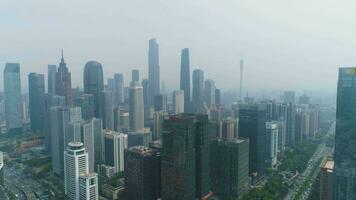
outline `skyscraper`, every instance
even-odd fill
[[[101,93],[104,89],[103,71],[102,66],[99,62],[94,61],[90,61],[85,64],[84,71],[84,93],[88,94],[92,94],[94,98],[94,113],[95,117],[99,117],[100,113],[100,105],[99,100]]]
[[[155,97],[154,110],[157,111],[167,111],[167,96],[163,94],[158,94],[160,95],[156,95]]]
[[[275,168],[277,163],[277,159],[278,143],[278,124],[279,123],[271,121],[273,122],[266,122],[266,155],[268,167],[273,168]]]
[[[149,39],[148,59],[148,81],[149,81],[148,85],[149,89],[148,88],[149,94],[149,99],[148,97],[149,106],[153,106],[154,104],[154,96],[158,94],[160,94],[160,75],[159,56],[159,46],[156,40],[157,39],[151,39],[150,41]]]
[[[56,78],[57,66],[55,65],[48,65],[47,83],[48,90],[47,88],[47,90],[49,94],[54,95],[56,94]]]
[[[137,69],[133,69],[132,72],[132,81],[136,81],[139,82],[140,81],[139,74],[139,70]]]
[[[114,77],[115,86],[114,91],[114,105],[123,104],[124,102],[124,78],[122,74],[115,74]]]
[[[102,133],[102,129],[101,120],[96,118],[94,118],[88,122],[83,124],[82,129],[81,142],[83,142],[86,150],[88,154],[88,161],[89,173],[93,173],[96,165],[101,163],[103,157],[101,151],[102,153],[103,143],[102,145],[104,138]]]
[[[84,147],[83,143],[79,142],[70,142],[67,147],[66,151],[64,151],[64,173],[65,193],[66,197],[71,200],[76,200],[80,199],[79,192],[79,176],[82,174],[87,174],[89,170],[88,165],[88,155]]]
[[[71,77],[71,73],[69,72],[65,62],[64,63],[63,50],[61,56],[61,61],[59,64],[58,70],[56,74],[56,95],[63,96],[65,96],[67,105],[72,105],[72,96]]]
[[[347,200],[356,199],[356,162],[355,151],[356,147],[355,143],[356,133],[356,103],[355,99],[356,97],[356,67],[350,67],[348,68],[339,68],[337,96],[336,126],[335,135],[335,160],[334,199],[337,200]]]
[[[215,89],[215,105],[221,105],[221,90],[219,89]]]
[[[31,129],[34,132],[42,132],[44,127],[44,97],[45,89],[44,74],[31,73],[28,75],[29,87],[29,107],[30,111]]]
[[[184,113],[184,91],[180,90],[178,90],[173,92],[173,100],[174,114],[179,114]]]
[[[125,180],[126,198],[132,200],[155,200],[160,197],[158,193],[159,189],[161,186],[157,184],[161,181],[157,180],[160,178],[160,153],[156,150],[147,147],[141,146],[135,146],[125,150],[125,170],[124,172],[125,176]]]
[[[204,101],[204,73],[202,70],[198,69],[197,69],[193,71],[193,87],[192,91],[193,95],[192,100],[192,106],[194,106],[194,109],[192,109],[196,112],[200,110],[203,105]]]
[[[113,115],[113,102],[112,91],[108,90],[103,90],[105,91],[102,91],[100,96],[99,99],[100,108],[99,116],[102,120],[104,129],[113,130],[114,126]]]
[[[161,161],[162,199],[181,200],[179,199],[193,200],[197,198],[202,199],[210,194],[210,164],[208,132],[208,118],[204,115],[175,115],[164,121],[164,130],[162,134],[162,144]]]
[[[190,112],[191,95],[190,92],[190,67],[189,50],[190,49],[186,48],[182,50],[181,55],[181,62],[180,81],[180,90],[183,90],[184,92],[184,112]]]
[[[214,105],[215,107],[215,89],[216,91],[215,82],[211,79],[209,79],[205,81],[205,102],[209,109],[213,108]]]
[[[238,133],[240,137],[247,138],[249,139],[249,170],[250,174],[255,174],[253,175],[261,176],[264,174],[265,170],[266,146],[265,141],[266,141],[265,137],[266,127],[266,108],[265,104],[242,104],[239,109],[239,116]]]
[[[130,130],[132,131],[136,131],[140,130],[144,128],[144,113],[143,94],[143,89],[139,82],[131,82],[130,87],[130,97],[129,108],[130,126]]]
[[[80,107],[82,112],[82,115],[83,119],[88,120],[94,117],[95,117],[95,111],[94,96],[91,94],[85,94],[75,97],[74,102],[74,106]]]
[[[6,63],[4,73],[4,89],[5,111],[5,119],[7,128],[9,133],[22,133],[23,108],[22,105],[21,87],[20,74],[20,65],[16,63]]]
[[[221,138],[212,140],[210,144],[211,153],[210,157],[211,169],[210,174],[211,178],[211,186],[214,194],[222,199],[239,199],[248,191],[249,187],[249,139],[223,139]]]
[[[105,157],[104,155],[105,160],[105,164],[111,166],[115,167],[115,173],[124,171],[124,151],[128,146],[128,142],[127,135],[125,134],[113,131],[105,131],[104,134],[104,147]]]

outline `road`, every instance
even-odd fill
[[[308,164],[306,170],[297,177],[292,187],[289,191],[285,198],[285,200],[293,200],[295,199],[298,192],[302,187],[304,182],[308,179],[310,178],[309,184],[307,188],[303,192],[300,199],[304,200],[308,199],[311,190],[311,186],[317,176],[319,170],[313,170],[317,167],[321,167],[320,166],[327,157],[329,155],[333,152],[332,148],[326,147],[326,143],[321,143],[313,155],[308,162]],[[330,127],[328,131],[327,135],[333,134],[335,131],[335,121]],[[320,159],[324,160],[320,164]]]

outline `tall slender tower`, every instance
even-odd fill
[[[180,82],[180,90],[183,90],[184,92],[184,112],[190,112],[190,104],[191,100],[190,91],[190,67],[189,50],[190,49],[186,48],[182,50],[181,55],[181,63]]]
[[[35,132],[42,132],[44,127],[44,97],[45,89],[44,74],[31,73],[28,75],[29,87],[29,104],[30,112],[31,126],[31,130]]]
[[[239,90],[240,101],[244,100],[243,99],[243,76],[244,62],[242,58],[240,61],[240,92]]]
[[[195,108],[191,109],[195,112],[199,111],[203,105],[204,99],[204,73],[202,70],[198,69],[197,69],[193,71],[193,82],[192,101],[192,105]]]
[[[156,40],[157,39],[153,39],[149,40],[148,60],[148,70],[149,72],[148,77],[149,85],[148,83],[149,91],[149,96],[148,100],[149,106],[153,106],[154,104],[154,96],[158,94],[160,94],[160,77],[159,58],[159,46]]]
[[[85,64],[84,71],[84,78],[83,76],[84,82],[84,92],[87,94],[92,94],[94,98],[94,113],[95,117],[99,117],[100,113],[100,105],[99,100],[101,93],[102,92],[104,88],[103,73],[102,65],[98,62],[94,61],[90,61]]]
[[[64,63],[63,51],[62,49],[61,56],[61,61],[59,64],[58,70],[56,74],[56,94],[60,96],[65,96],[66,98],[66,104],[68,105],[72,105],[72,97],[71,78],[71,73],[69,72],[65,62]]]
[[[143,129],[144,127],[144,112],[143,93],[143,89],[140,83],[132,81],[130,85],[130,90],[129,94],[130,98],[129,107],[130,127],[131,132],[132,131],[138,131]]]

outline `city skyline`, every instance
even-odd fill
[[[162,9],[164,13],[171,11],[166,19],[162,19],[160,14],[148,13],[144,9],[141,16],[132,17],[124,8],[133,8],[138,2],[127,3],[121,7],[113,3],[113,8],[95,3],[90,4],[93,8],[87,7],[81,9],[79,18],[76,12],[80,4],[75,3],[72,8],[61,13],[60,18],[46,13],[56,13],[66,9],[56,3],[38,6],[33,10],[40,11],[30,15],[22,8],[6,0],[0,11],[4,11],[4,17],[0,23],[9,28],[0,41],[9,48],[0,51],[1,55],[0,64],[4,66],[5,62],[19,62],[23,67],[21,79],[30,71],[45,72],[45,67],[49,64],[58,64],[59,49],[63,48],[66,53],[66,61],[73,75],[73,86],[82,86],[81,73],[86,62],[90,60],[97,60],[103,64],[104,76],[117,72],[123,73],[127,78],[132,68],[140,69],[142,77],[147,77],[148,66],[147,59],[148,40],[155,37],[160,43],[160,68],[161,80],[166,82],[168,87],[172,88],[179,84],[179,78],[174,75],[179,72],[180,57],[179,53],[181,48],[188,47],[191,51],[191,71],[198,68],[202,69],[206,72],[206,77],[214,79],[221,89],[238,89],[238,83],[233,80],[239,73],[239,61],[242,57],[245,61],[245,90],[267,89],[286,89],[303,90],[308,85],[313,90],[335,90],[337,65],[350,66],[354,63],[352,46],[354,42],[350,32],[334,36],[335,30],[322,23],[321,17],[330,13],[340,25],[334,25],[340,30],[348,30],[346,24],[348,20],[337,15],[344,6],[328,2],[324,11],[317,8],[317,4],[311,4],[309,9],[303,9],[304,1],[296,3],[289,8],[284,4],[279,5],[276,13],[274,9],[260,9],[265,6],[257,6],[255,2],[242,1],[238,3],[231,2],[217,3],[209,1],[200,8],[201,12],[198,16],[189,15],[196,12],[198,8],[191,2],[185,2],[178,6],[176,1],[169,4],[154,2],[140,2],[146,7],[153,10]],[[187,7],[187,16],[192,16],[193,23],[196,27],[185,23],[187,18],[179,14],[183,7]],[[90,15],[96,7],[109,10],[102,16],[96,18]],[[310,29],[305,23],[309,17],[321,30]],[[290,11],[290,15],[283,19],[277,19],[276,14]],[[69,28],[75,28],[70,34],[60,34],[56,33]],[[31,31],[22,19],[27,18],[33,26]],[[271,79],[278,72],[283,72],[284,77],[277,79]],[[73,26],[77,23],[83,24],[83,30],[79,30]],[[8,26],[11,21],[19,25],[15,28]],[[27,34],[21,36],[13,33],[27,31]],[[39,37],[38,31],[42,31],[47,37]],[[294,28],[289,24],[294,24],[300,30],[293,32]],[[18,41],[24,44],[19,52]],[[162,28],[166,26],[171,27],[171,31]],[[225,70],[231,72],[224,77]],[[208,17],[212,12],[215,19]],[[255,75],[257,71],[265,76]],[[298,20],[297,16],[307,15]],[[60,24],[57,28],[50,24]],[[50,25],[42,27],[43,22]],[[319,72],[322,76],[315,78]],[[172,22],[175,26],[167,26]],[[338,55],[339,51],[346,52]],[[120,29],[113,27],[119,25]],[[148,21],[148,25],[143,24]]]

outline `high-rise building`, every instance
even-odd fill
[[[350,67],[348,68],[339,68],[337,96],[336,124],[335,137],[335,156],[334,197],[335,200],[347,200],[356,199],[356,160],[355,153],[356,145],[355,147],[356,127],[356,100],[355,102],[356,94],[356,67]]]
[[[303,94],[303,95],[299,97],[299,104],[309,104],[310,103],[310,99],[309,96],[308,96],[305,94]]]
[[[103,90],[105,91],[102,91],[99,99],[100,109],[99,115],[102,120],[104,129],[113,130],[114,126],[113,117],[113,102],[112,91],[108,90]]]
[[[47,87],[48,94],[55,95],[56,93],[56,78],[57,66],[55,65],[48,65],[47,83],[47,85],[48,89]]]
[[[136,131],[140,130],[144,128],[144,114],[143,95],[143,89],[139,82],[131,82],[130,87],[130,99],[129,108],[130,126],[130,130],[132,131]]]
[[[193,110],[196,112],[198,112],[201,108],[203,106],[204,100],[204,73],[202,70],[198,69],[197,69],[193,71],[193,76],[192,101]]]
[[[189,113],[190,111],[191,96],[190,87],[190,68],[189,49],[187,48],[183,49],[182,48],[181,57],[181,62],[180,81],[180,90],[183,90],[184,92],[184,112]]]
[[[132,72],[132,81],[136,81],[139,82],[140,81],[139,74],[139,70],[137,69],[133,69]]]
[[[276,168],[277,161],[278,143],[278,123],[273,121],[269,122],[266,122],[266,160],[267,166],[274,169],[275,168]]]
[[[238,137],[238,118],[237,120],[230,118],[226,118],[220,121],[220,138],[227,139],[237,139]]]
[[[82,118],[86,120],[88,120],[94,117],[95,117],[95,109],[94,96],[91,94],[85,94],[75,97],[74,102],[74,106],[80,107],[82,112]]]
[[[95,166],[100,163],[103,159],[102,153],[103,149],[103,142],[104,138],[102,132],[102,128],[101,119],[93,118],[88,122],[83,124],[82,129],[81,142],[83,142],[86,150],[88,154],[88,159],[89,173],[93,173],[94,171]]]
[[[103,71],[102,66],[99,62],[94,61],[90,61],[85,64],[84,71],[84,93],[88,94],[92,94],[94,98],[94,116],[99,118],[100,114],[100,105],[99,100],[101,93],[104,89]]]
[[[58,106],[53,106],[52,108],[51,106],[50,117],[50,121],[51,143],[52,165],[53,170],[54,174],[55,174],[59,176],[63,176],[63,153],[65,149],[65,143],[66,139],[65,139],[69,134],[70,113],[70,109]]]
[[[208,108],[212,109],[215,104],[215,89],[216,91],[215,82],[213,80],[209,79],[205,81],[205,102],[208,107]]]
[[[149,95],[148,102],[149,107],[154,105],[154,96],[160,94],[160,76],[159,55],[159,46],[156,40],[157,39],[151,39],[150,41],[149,39],[148,59],[148,93]]]
[[[0,186],[4,187],[5,186],[4,183],[5,183],[4,178],[4,163],[3,156],[3,152],[0,151]]]
[[[154,113],[153,122],[153,129],[152,138],[153,140],[157,140],[161,138],[162,128],[163,121],[165,114],[164,112],[160,111],[161,112],[156,112]]]
[[[320,169],[320,200],[333,200],[334,180],[334,161],[331,159],[327,159],[322,165]]]
[[[239,116],[238,133],[240,137],[247,138],[249,139],[249,171],[251,175],[258,176],[263,176],[265,171],[266,145],[265,141],[266,131],[266,104],[242,104],[239,109]]]
[[[220,89],[216,89],[215,92],[215,104],[217,105],[221,105],[221,90]]]
[[[127,136],[128,138],[128,147],[136,146],[139,145],[148,147],[150,142],[152,142],[152,133],[149,128],[145,128],[138,131],[132,132],[128,132]]]
[[[89,173],[87,174],[81,174],[79,177],[79,200],[97,200],[99,199],[98,182],[98,175],[95,173]]]
[[[278,146],[279,156],[283,157],[284,156],[286,140],[286,123],[284,119],[282,118],[281,117],[278,121]]]
[[[29,109],[30,113],[31,129],[34,132],[42,132],[44,128],[44,99],[45,87],[44,74],[31,73],[28,75],[29,87]]]
[[[123,74],[115,74],[114,77],[115,86],[114,89],[114,101],[115,105],[122,104],[124,103],[124,79]]]
[[[183,199],[191,200],[204,198],[210,195],[210,157],[209,152],[208,127],[208,117],[205,115],[176,115],[170,117],[164,121],[162,137],[161,168],[162,199],[170,199],[174,200]]]
[[[5,120],[7,129],[9,133],[22,133],[22,129],[23,123],[22,124],[23,116],[23,112],[22,101],[21,90],[20,69],[20,65],[16,63],[6,63],[4,73],[4,90],[5,112]]]
[[[143,88],[143,94],[144,104],[145,108],[148,107],[149,90],[148,83],[149,85],[149,83],[148,79],[143,79],[141,83],[141,84]]]
[[[161,186],[158,185],[160,176],[160,153],[156,150],[147,147],[141,146],[135,146],[125,150],[125,170],[124,172],[125,176],[125,180],[126,198],[132,200],[155,200],[160,197],[158,192]]]
[[[154,109],[156,111],[167,111],[167,96],[163,94],[160,94],[155,96]]]
[[[222,199],[239,199],[248,191],[249,187],[249,139],[213,139],[210,144],[210,165],[211,163],[210,170],[211,168],[210,174],[211,184],[212,190],[214,194]]]
[[[173,92],[173,100],[174,114],[179,114],[184,113],[184,91],[182,90],[178,90]]]
[[[104,131],[104,147],[105,157],[104,155],[105,160],[105,164],[111,166],[115,167],[115,173],[124,171],[124,151],[128,146],[128,142],[127,135],[125,134],[113,131]]]
[[[290,103],[295,104],[295,92],[293,91],[285,91],[284,94],[284,102],[286,103]]]
[[[72,105],[72,96],[71,77],[71,73],[69,72],[65,62],[64,61],[63,52],[62,50],[61,61],[59,64],[58,70],[56,74],[56,95],[63,96],[66,98],[66,104],[68,105]]]
[[[79,184],[79,176],[83,174],[87,174],[89,170],[88,165],[88,155],[84,147],[83,143],[79,142],[70,142],[64,152],[64,173],[65,193],[66,197],[71,200],[78,200],[80,199]]]

